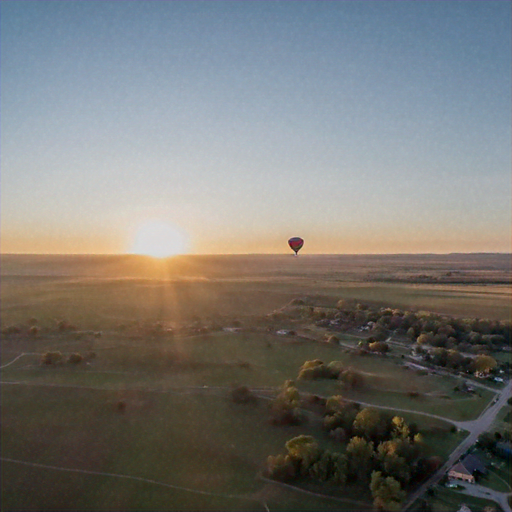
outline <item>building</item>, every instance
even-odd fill
[[[487,471],[484,465],[479,458],[473,455],[467,455],[467,456],[451,468],[448,473],[448,477],[451,478],[458,479],[466,481],[470,483],[475,483],[475,473],[478,472],[484,475]]]

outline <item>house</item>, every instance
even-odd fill
[[[468,455],[458,463],[452,467],[448,473],[448,477],[451,478],[458,479],[466,481],[470,483],[475,483],[475,472],[479,471],[478,472],[484,475],[487,471],[485,466],[478,457],[471,455]]]

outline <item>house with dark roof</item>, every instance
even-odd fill
[[[448,473],[448,477],[462,480],[467,481],[471,483],[475,483],[475,473],[487,474],[487,471],[485,465],[479,458],[473,455],[469,454],[463,459],[452,467]]]

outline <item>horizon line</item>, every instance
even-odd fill
[[[104,256],[132,256],[157,259],[167,259],[179,257],[196,256],[295,256],[295,254],[286,252],[274,253],[185,253],[172,255],[167,257],[157,258],[150,255],[131,253],[111,252],[113,253],[27,253],[5,252],[0,252],[0,257],[7,256]],[[456,251],[454,252],[399,252],[395,253],[391,252],[373,253],[311,253],[299,254],[298,257],[317,256],[418,256],[425,255],[423,256],[474,255],[512,255],[512,251],[508,252],[504,251],[470,251],[466,252]]]

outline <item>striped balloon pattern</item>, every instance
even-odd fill
[[[298,237],[293,237],[288,240],[288,243],[290,247],[295,253],[297,256],[298,251],[302,248],[304,244],[304,240],[302,238]]]

